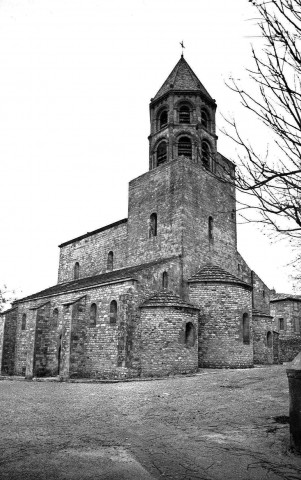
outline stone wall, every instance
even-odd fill
[[[182,167],[183,187],[184,191],[183,200],[183,249],[184,279],[186,280],[192,275],[196,273],[200,266],[209,263],[218,265],[232,273],[236,273],[236,234],[235,211],[235,194],[234,187],[229,183],[220,182],[216,177],[206,171],[200,163],[195,164],[187,159],[182,159]],[[210,216],[212,220],[212,231],[209,235],[209,220]]]
[[[128,248],[128,265],[134,265],[159,259],[182,254],[183,258],[183,277],[187,279],[198,270],[200,265],[210,262],[215,263],[231,271],[236,270],[236,243],[235,198],[234,187],[219,181],[204,169],[200,163],[194,163],[189,159],[183,157],[162,165],[130,182],[129,191]],[[157,236],[149,236],[151,213],[157,213]],[[209,217],[213,217],[213,238],[209,239],[208,227]]]
[[[253,314],[253,342],[254,360],[254,364],[274,364],[273,339],[273,320],[271,316],[257,314]],[[271,337],[269,342],[268,339],[268,332]]]
[[[274,318],[274,329],[279,331],[280,339],[290,338],[292,337],[301,338],[301,302],[296,302],[291,299],[285,299],[287,300],[277,301],[271,302],[271,313]],[[280,319],[283,319],[283,329],[280,329]]]
[[[159,376],[180,373],[187,373],[196,371],[198,364],[198,343],[197,339],[198,325],[198,311],[185,308],[173,307],[143,307],[141,310],[141,376]],[[194,327],[194,341],[190,343],[185,339],[186,323],[192,323]]]
[[[191,302],[200,307],[199,333],[199,367],[218,368],[226,367],[233,368],[253,367],[253,347],[252,306],[251,291],[243,286],[228,284],[211,284],[191,283],[189,286],[189,297]],[[248,314],[249,324],[249,343],[243,343],[243,315]]]
[[[263,313],[268,314],[270,313],[270,290],[257,274],[253,271],[251,276],[253,287],[253,308]]]
[[[301,352],[301,338],[280,338],[279,342],[280,344],[280,363],[287,362],[291,362],[297,355],[297,354]]]
[[[13,309],[8,311],[0,317],[1,319],[1,330],[2,336],[0,333],[0,359],[2,359],[1,370],[2,375],[14,375],[16,372],[16,367],[15,363],[16,359],[16,349],[17,327],[17,309]]]
[[[139,335],[140,315],[139,306],[144,300],[163,288],[163,273],[168,274],[168,287],[179,292],[181,285],[181,258],[173,257],[165,261],[160,261],[135,269],[133,280],[119,280],[83,289],[76,284],[70,292],[60,293],[47,297],[39,297],[17,302],[15,333],[9,337],[15,339],[16,362],[15,371],[19,374],[26,372],[27,379],[36,376],[50,376],[59,374],[62,378],[75,377],[120,378],[127,376],[137,376],[140,371],[140,339]],[[113,299],[117,302],[117,320],[111,319],[110,306]],[[90,316],[92,303],[96,305],[96,319],[92,323]],[[23,314],[26,314],[26,327],[23,331],[21,326]]]
[[[182,198],[183,194],[181,172],[178,167],[178,161],[172,161],[131,181],[129,185],[128,242],[128,265],[137,265],[152,261],[177,255],[182,254],[181,238],[182,240]],[[150,217],[152,213],[157,213],[157,235],[150,237]]]
[[[56,342],[53,333],[54,327],[52,324],[50,316],[51,312],[50,308],[51,306],[50,300],[47,303],[36,309],[36,325],[34,355],[34,363],[33,370],[34,376],[52,376],[57,374],[56,349]]]
[[[123,336],[127,336],[127,332],[132,329],[131,323],[133,315],[127,315],[130,309],[125,307],[129,300],[135,281],[121,281],[116,283],[92,288],[83,296],[81,292],[72,292],[54,296],[45,305],[45,300],[37,299],[18,304],[20,312],[27,312],[27,323],[26,330],[17,332],[17,342],[16,346],[19,372],[26,364],[26,374],[27,378],[60,374],[63,378],[74,377],[98,377],[105,378],[132,375],[123,368],[119,369],[118,355],[119,343],[122,343],[124,349],[123,357],[130,370],[132,368],[127,360],[127,346]],[[117,316],[115,322],[111,322],[110,313],[110,302],[115,299],[117,303]],[[95,323],[91,324],[90,311],[93,302],[97,307]],[[54,309],[58,309],[58,317],[56,323],[52,322]]]
[[[113,251],[113,269],[115,270],[126,266],[127,232],[127,222],[126,219],[86,235],[65,243],[60,246],[60,255],[58,277],[58,283],[74,280],[74,265],[78,261],[80,272],[80,278],[94,275],[107,272],[107,262],[109,252]]]
[[[0,315],[0,376],[1,374],[3,357],[4,334],[5,316],[5,314]]]

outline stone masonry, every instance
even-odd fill
[[[150,104],[149,171],[129,182],[128,217],[60,244],[58,284],[14,302],[12,309],[3,313],[0,332],[0,350],[1,372],[6,375],[25,375],[28,379],[41,376],[58,376],[62,379],[75,378],[118,378],[156,376],[195,372],[198,367],[251,367],[256,363],[276,363],[287,357],[283,341],[290,342],[288,356],[299,347],[300,329],[299,317],[301,301],[283,300],[282,307],[272,299],[275,321],[270,314],[270,291],[256,273],[250,269],[237,250],[235,187],[235,165],[218,152],[215,119],[216,103],[182,56]],[[279,329],[279,314],[286,318]]]

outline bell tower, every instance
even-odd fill
[[[235,273],[237,268],[234,173],[235,165],[217,151],[217,141],[215,120],[216,110],[216,103],[194,73],[182,55],[178,62],[151,102],[150,109],[151,132],[149,138],[149,171],[132,180],[129,185],[128,234],[127,261],[128,266],[179,258],[177,279],[185,289],[187,279],[196,272],[200,265],[208,263],[219,265],[226,270]]]
[[[195,74],[182,55],[180,59],[155,96],[150,103],[150,116],[151,130],[149,138],[149,169],[151,170],[165,163],[183,156],[197,163],[201,162],[205,169],[215,172],[215,157],[217,146],[216,126],[215,124],[216,102],[210,95]]]

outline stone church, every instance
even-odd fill
[[[123,378],[155,376],[194,372],[200,367],[252,367],[255,363],[268,364],[278,362],[279,340],[270,311],[270,291],[256,273],[250,269],[237,250],[235,187],[235,165],[218,152],[215,118],[217,104],[182,56],[150,103],[149,170],[129,183],[128,217],[60,244],[58,284],[14,302],[12,308],[2,314],[4,325],[0,348],[2,375],[24,375],[28,378],[59,375],[62,379],[75,378]]]

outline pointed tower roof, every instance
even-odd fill
[[[193,71],[182,55],[180,59],[157,93],[152,100],[156,100],[169,91],[178,90],[193,91],[200,92],[208,98],[209,100],[214,101],[210,95]]]

